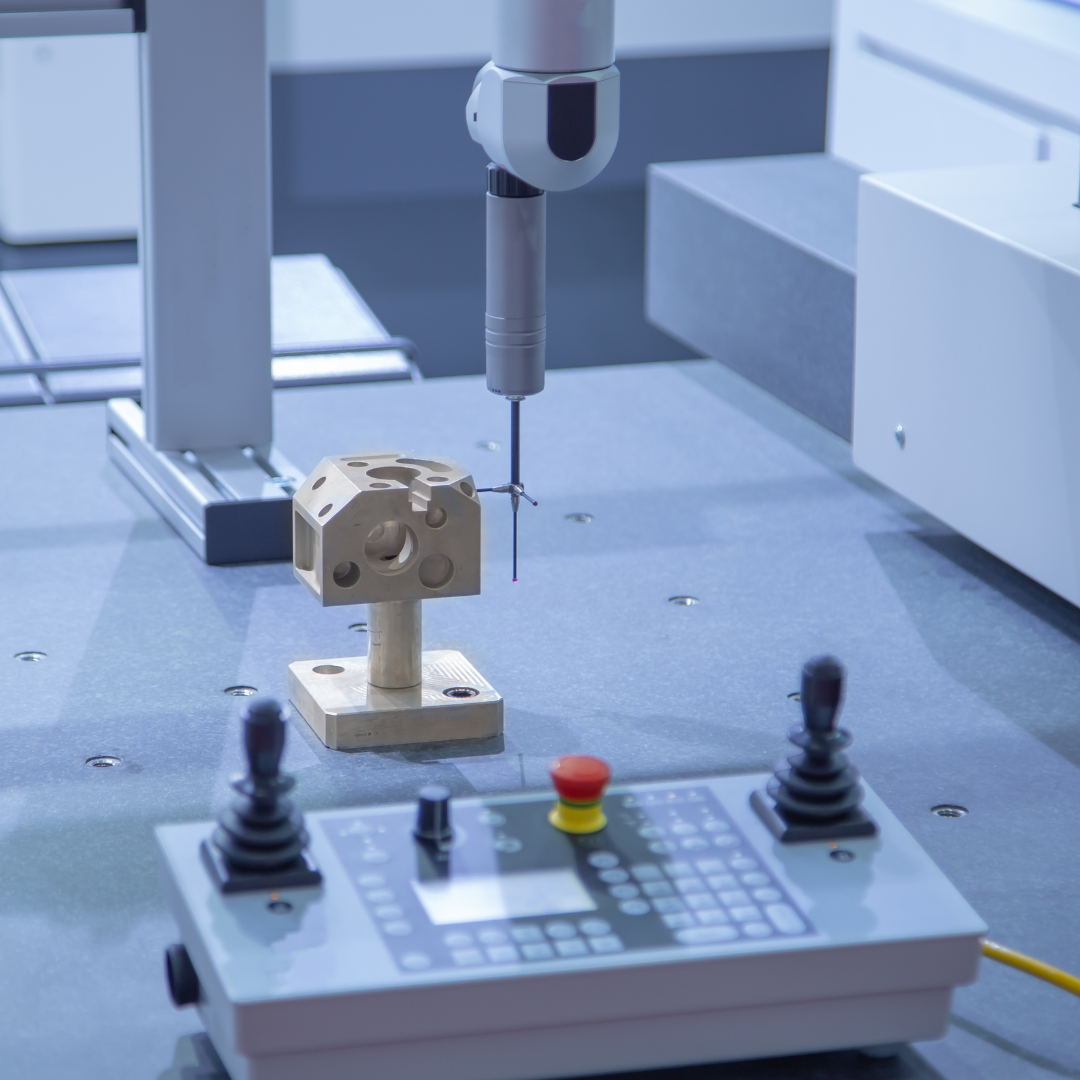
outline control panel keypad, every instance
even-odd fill
[[[815,933],[809,921],[770,873],[708,787],[694,786],[609,795],[604,803],[609,825],[599,833],[577,837],[551,828],[545,800],[455,808],[455,840],[447,852],[435,853],[414,840],[410,809],[358,812],[355,818],[322,823],[369,913],[402,970],[495,968],[509,964],[539,964],[676,945],[691,946],[797,937]],[[571,903],[560,912],[518,915],[511,911],[432,911],[424,902],[425,890],[463,882],[514,882],[513,874],[543,876],[546,871],[570,880]]]

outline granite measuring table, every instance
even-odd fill
[[[423,783],[442,782],[458,795],[544,789],[551,758],[572,751],[604,756],[619,778],[640,779],[768,770],[783,753],[802,661],[831,650],[850,671],[844,721],[856,735],[853,757],[875,788],[990,925],[993,938],[1074,971],[1080,969],[1076,840],[1080,809],[1080,613],[852,469],[848,444],[710,360],[558,372],[524,411],[524,476],[540,507],[523,507],[521,582],[510,584],[507,500],[486,495],[484,595],[426,604],[426,647],[462,649],[506,698],[506,737],[498,744],[383,753],[334,753],[293,718],[286,757],[305,810],[410,799]],[[0,447],[9,465],[0,484],[0,688],[0,1074],[44,1080],[222,1080],[196,1015],[170,1007],[162,975],[162,948],[176,937],[155,877],[152,829],[159,822],[207,819],[220,810],[240,760],[237,684],[284,698],[288,661],[364,650],[363,609],[319,609],[283,564],[220,568],[203,566],[106,460],[103,404],[2,409]],[[958,991],[949,1037],[882,1062],[845,1053],[669,1070],[672,1080],[923,1078],[1005,1080],[1080,1077],[1080,1002],[1021,974],[987,963],[977,985]],[[412,383],[287,390],[276,393],[276,445],[305,470],[326,454],[387,448],[458,459],[483,486],[506,481],[505,408],[475,377]],[[962,818],[935,817],[933,805],[964,805]],[[87,767],[99,754],[121,759],[113,768]],[[13,659],[26,650],[47,654],[35,663]]]

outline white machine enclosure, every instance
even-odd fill
[[[325,877],[322,888],[228,896],[218,893],[199,858],[199,844],[214,827],[208,823],[162,826],[157,832],[163,886],[201,983],[199,1014],[234,1080],[523,1080],[933,1039],[946,1031],[953,988],[976,979],[984,924],[876,795],[867,790],[866,806],[881,827],[873,839],[780,845],[748,805],[750,794],[768,781],[767,775],[638,784],[613,790],[606,799],[610,819],[632,804],[672,814],[671,805],[695,798],[715,804],[740,840],[739,859],[753,851],[757,880],[767,879],[788,898],[787,919],[761,939],[687,945],[672,938],[702,931],[668,931],[667,945],[530,962],[524,960],[410,971],[394,959],[401,940],[379,933],[380,911],[365,905],[362,882],[380,877],[348,873],[340,844],[361,842],[413,808],[389,806],[308,814],[311,850]],[[491,821],[491,839],[507,840],[498,823],[527,813],[545,825],[551,794],[454,800],[455,820]],[[703,837],[658,842],[674,861],[703,855],[680,848]],[[292,904],[287,914],[274,914],[268,904]],[[611,844],[597,833],[595,848]]]
[[[994,554],[1073,603],[1080,603],[1080,434],[1075,417],[1080,404],[1080,220],[1076,168],[1051,164],[884,174],[862,178],[860,195],[853,440],[854,464]]]
[[[1034,162],[1039,160],[1072,161],[1080,154],[1080,98],[1075,89],[1080,73],[1080,10],[1065,3],[1029,0],[836,0],[830,68],[828,148],[833,155],[873,172]]]

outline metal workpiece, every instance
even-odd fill
[[[525,197],[506,197],[489,191],[487,202],[486,322],[485,329],[488,390],[503,396],[521,398],[539,393],[544,389],[546,341],[546,194],[541,192]]]
[[[368,680],[373,686],[391,689],[402,689],[419,685],[422,677],[422,620],[421,601],[416,600],[378,602],[369,605],[368,628]]]
[[[447,457],[437,462],[394,453],[326,457],[297,490],[293,503],[294,573],[323,607],[390,601],[417,601],[438,596],[466,596],[480,593],[480,507],[472,475]]]
[[[498,67],[515,71],[539,73],[564,73],[604,69],[614,63],[614,0],[497,0],[493,61]]]
[[[449,458],[437,461],[387,453],[325,458],[301,486],[294,499],[294,574],[324,607],[368,603],[368,656],[296,661],[289,665],[290,696],[301,715],[329,748],[350,749],[488,738],[502,732],[503,699],[459,651],[422,652],[421,600],[442,596],[466,596],[480,593],[480,506],[472,476]]]

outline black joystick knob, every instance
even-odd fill
[[[443,849],[449,846],[454,836],[450,820],[450,790],[440,785],[431,785],[421,789],[418,794],[417,821],[414,834],[421,842]]]
[[[209,844],[203,843],[203,855],[223,892],[294,887],[321,883],[321,875],[305,851],[309,839],[300,813],[285,795],[296,785],[293,778],[280,772],[280,763],[285,743],[285,726],[279,705],[271,699],[262,699],[252,704],[245,716],[243,741],[248,761],[248,774],[233,780],[231,785],[239,794],[223,814]]]
[[[763,793],[755,791],[751,801],[760,816],[781,841],[792,842],[862,837],[876,835],[877,827],[861,806],[863,795],[859,774],[844,752],[853,742],[850,732],[836,726],[843,694],[844,669],[834,657],[825,656],[809,660],[803,668],[800,698],[805,722],[791,729],[788,740],[801,751],[790,756],[785,767],[779,768]]]

